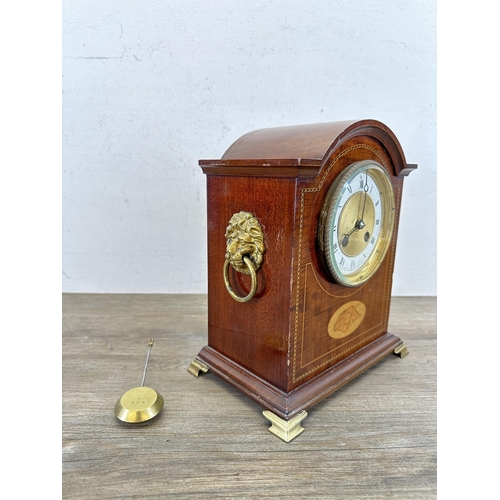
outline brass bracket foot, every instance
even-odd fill
[[[308,415],[306,411],[301,412],[290,420],[285,420],[279,417],[270,411],[266,410],[263,413],[264,417],[272,423],[272,425],[268,430],[284,441],[289,442],[302,433],[305,429],[300,424]]]
[[[395,348],[394,353],[402,358],[408,354],[409,354],[409,352],[405,344],[401,343],[403,344],[401,344]]]
[[[200,360],[197,357],[190,365],[188,368],[188,372],[189,372],[196,377],[198,377],[200,371],[204,373],[208,373],[209,367]]]

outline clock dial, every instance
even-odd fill
[[[394,196],[391,181],[385,169],[376,162],[370,160],[355,163],[342,172],[332,184],[325,199],[320,216],[318,236],[319,247],[325,263],[333,279],[346,286],[358,286],[367,281],[377,270],[384,258],[390,243],[394,224]]]

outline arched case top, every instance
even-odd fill
[[[268,176],[273,169],[272,175],[280,177],[307,177],[317,175],[319,170],[345,141],[358,137],[370,137],[380,142],[392,158],[398,176],[408,175],[416,166],[407,164],[401,145],[392,131],[384,124],[375,120],[368,119],[356,121],[344,121],[262,129],[250,132],[240,137],[229,147],[220,160],[200,160],[199,164],[207,175],[245,175]]]

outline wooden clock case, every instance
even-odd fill
[[[400,338],[387,332],[403,180],[417,165],[407,165],[399,140],[388,127],[376,120],[360,120],[255,130],[241,137],[231,145],[220,160],[200,160],[199,164],[207,177],[208,255],[208,345],[202,348],[189,371],[193,373],[210,370],[284,421],[288,421],[332,393],[390,353],[405,353],[405,347]],[[361,160],[375,160],[389,172],[395,196],[395,222],[391,243],[383,262],[372,278],[359,287],[346,287],[333,281],[320,258],[317,241],[318,218],[327,192],[336,177],[350,165]],[[226,228],[231,217],[241,211],[251,212],[260,222],[265,238],[265,251],[262,265],[257,273],[258,281],[255,297],[247,303],[239,303],[228,294],[222,274],[226,251]],[[359,304],[363,305],[362,318],[353,310],[357,325],[353,325],[348,312],[343,316],[345,336],[335,339],[327,332],[333,316]],[[251,278],[229,267],[229,279],[236,294],[243,296],[249,293]]]

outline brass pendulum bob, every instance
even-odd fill
[[[124,422],[131,423],[140,423],[151,419],[157,415],[162,409],[164,404],[164,400],[162,396],[151,388],[144,386],[147,368],[151,351],[153,345],[154,339],[150,339],[148,346],[148,351],[141,386],[129,390],[118,400],[114,408],[117,418]]]

